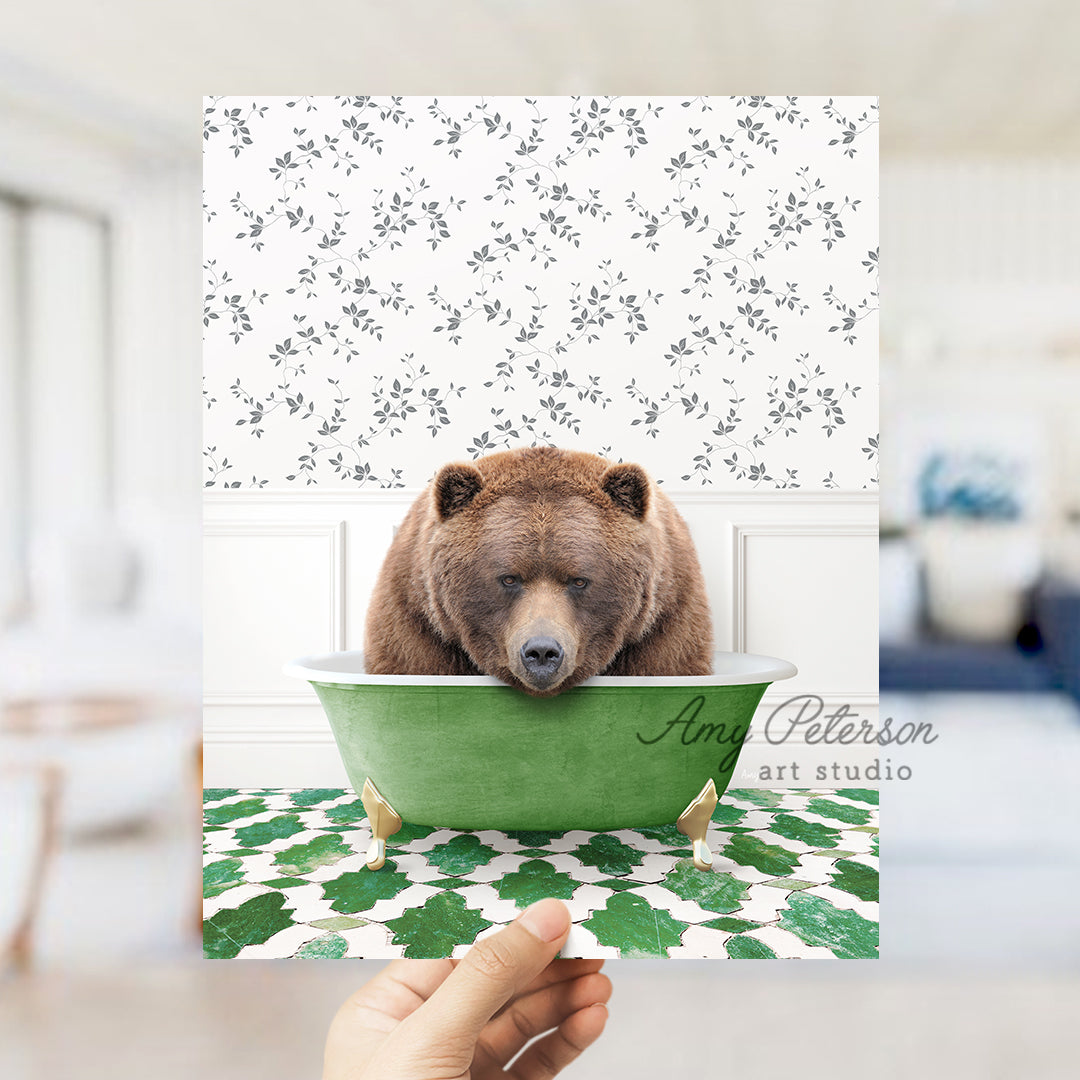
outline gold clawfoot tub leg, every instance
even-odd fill
[[[712,854],[706,843],[707,830],[712,813],[719,801],[714,781],[711,777],[701,791],[677,819],[677,829],[693,841],[693,860],[696,868],[704,871],[712,869]]]
[[[366,865],[369,870],[378,870],[384,865],[386,854],[386,840],[402,827],[402,819],[380,793],[370,779],[366,777],[361,794],[361,802],[367,814],[373,837],[366,856]]]

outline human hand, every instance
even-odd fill
[[[390,964],[346,1001],[331,1023],[324,1056],[324,1080],[478,1080],[507,1075],[522,1080],[542,1080],[556,1075],[600,1035],[607,1018],[606,1002],[611,994],[611,982],[600,971],[603,960],[554,960],[570,929],[570,913],[560,901],[549,899],[534,904],[506,928],[473,946],[462,960],[399,960]],[[506,1074],[506,1065],[530,1040],[544,1032],[549,1032],[528,1048]]]

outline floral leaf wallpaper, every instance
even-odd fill
[[[672,490],[865,489],[877,483],[877,103],[864,98],[225,98],[206,99],[204,123],[205,486],[212,488],[321,486],[335,489],[421,487],[441,463],[519,445],[557,444],[642,463]]]

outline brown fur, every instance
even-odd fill
[[[382,674],[488,674],[537,696],[552,696],[597,673],[621,675],[689,675],[710,673],[712,635],[703,578],[686,525],[668,498],[637,465],[611,463],[591,454],[543,447],[500,452],[467,464],[448,464],[412,506],[394,540],[377,581],[367,616],[365,658],[368,672]],[[524,643],[540,634],[556,637],[564,651],[562,666],[550,684],[537,686],[519,658]]]

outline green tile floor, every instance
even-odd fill
[[[370,836],[362,804],[350,789],[207,789],[204,793],[204,955],[213,958],[459,957],[478,937],[494,932],[535,899],[552,896],[566,900],[575,922],[563,956],[706,958],[874,958],[878,949],[878,857],[877,792],[869,789],[797,790],[730,789],[719,802],[709,834],[715,869],[707,874],[694,869],[688,842],[672,825],[604,833],[463,832],[407,825],[389,840],[387,864],[377,873],[362,864]]]

